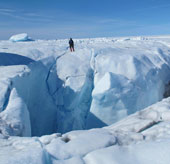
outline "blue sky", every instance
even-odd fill
[[[77,38],[99,37],[124,36],[149,35],[159,35],[170,34],[170,0],[0,0],[0,39],[7,39],[14,34],[26,32],[33,38],[47,39],[70,38],[70,37]]]

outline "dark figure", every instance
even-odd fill
[[[71,52],[74,51],[74,40],[73,42],[72,38],[70,38],[69,43],[70,50]]]

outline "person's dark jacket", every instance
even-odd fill
[[[72,46],[74,46],[74,43],[72,39],[69,40],[69,45]]]

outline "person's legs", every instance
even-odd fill
[[[70,44],[70,50],[72,53],[72,46]]]
[[[70,45],[70,51],[73,52],[74,50],[74,45]]]

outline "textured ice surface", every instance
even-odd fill
[[[75,40],[75,47],[76,51],[73,53],[69,52],[68,45],[68,40],[54,40],[48,41],[38,40],[34,42],[20,42],[14,43],[7,41],[0,41],[1,57],[2,61],[1,65],[10,66],[20,64],[27,64],[30,70],[30,74],[25,74],[21,77],[19,76],[9,79],[7,73],[5,73],[9,82],[4,87],[5,82],[2,78],[1,81],[3,88],[0,103],[1,110],[4,110],[7,104],[5,97],[10,94],[9,88],[9,84],[12,83],[14,87],[27,106],[30,116],[32,135],[38,135],[49,134],[57,131],[63,133],[72,130],[99,127],[110,125],[115,122],[162,99],[164,94],[165,84],[169,82],[170,78],[169,69],[170,71],[169,62],[170,62],[169,47],[170,42],[168,38],[144,38],[138,37],[136,38],[104,38]],[[10,72],[12,67],[7,67],[6,71]],[[39,114],[39,119],[35,116]],[[48,125],[45,123],[48,119]]]
[[[0,139],[0,158],[2,163],[7,164],[14,164],[18,163],[27,164],[29,163],[34,164],[38,163],[43,164],[104,164],[108,163],[129,164],[144,163],[148,164],[153,162],[157,164],[165,164],[170,162],[169,154],[170,152],[169,148],[170,144],[169,142],[170,136],[170,119],[166,119],[161,117],[166,113],[170,113],[170,98],[168,98],[128,117],[117,123],[107,127],[103,128],[87,130],[75,131],[70,132],[62,135],[57,133],[57,134],[48,135],[40,137],[34,137],[30,138],[22,137],[10,137],[7,139]],[[155,112],[157,113],[157,117],[155,117]]]
[[[168,140],[170,137],[170,99],[166,99],[162,100],[165,89],[165,84],[169,82],[170,78],[170,52],[170,38],[145,38],[138,37],[134,38],[109,38],[87,39],[75,40],[75,52],[70,53],[68,47],[68,40],[46,41],[39,40],[34,42],[18,42],[0,41],[0,59],[0,90],[0,158],[3,164],[17,163],[46,164],[95,164],[118,163],[122,164],[126,163],[153,163],[169,163],[169,145]],[[29,136],[39,136],[46,135],[47,136],[27,138]],[[99,128],[99,129],[81,130],[88,128]],[[99,127],[107,126],[104,129]]]

